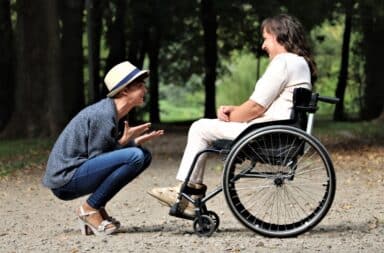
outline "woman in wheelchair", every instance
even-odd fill
[[[300,22],[295,18],[284,13],[264,20],[261,26],[263,40],[262,49],[268,54],[270,62],[265,72],[257,82],[254,90],[249,99],[240,105],[224,105],[219,107],[217,111],[217,119],[201,119],[193,123],[189,130],[187,143],[176,178],[180,183],[173,187],[157,188],[151,189],[148,193],[165,205],[172,206],[177,200],[181,185],[186,179],[196,155],[202,150],[208,147],[216,139],[234,139],[251,124],[270,121],[290,119],[293,105],[292,98],[294,89],[301,87],[311,90],[316,77],[316,66],[305,38],[304,30]],[[186,187],[192,199],[204,196],[207,188],[203,183],[204,171],[206,156],[202,154],[197,161]],[[194,217],[195,209],[192,203],[182,197],[179,207],[186,216]]]

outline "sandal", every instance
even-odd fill
[[[96,211],[85,212],[82,206],[81,206],[79,210],[79,213],[78,218],[81,231],[83,235],[89,235],[93,233],[93,234],[98,235],[108,235],[114,233],[117,229],[117,227],[111,222],[107,220],[104,220],[96,227],[92,224],[87,221],[87,217],[100,212]],[[109,226],[109,225],[113,225],[114,226]]]
[[[118,230],[121,226],[121,222],[117,220],[113,217],[108,215],[108,214],[105,209],[105,207],[101,207],[99,210],[104,219],[110,222],[114,225],[115,225]]]

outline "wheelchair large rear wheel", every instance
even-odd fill
[[[226,200],[232,212],[238,220],[253,231],[268,237],[289,237],[296,236],[309,230],[319,223],[327,213],[331,206],[335,195],[336,180],[332,162],[324,146],[314,137],[299,129],[288,126],[269,126],[254,131],[248,134],[235,143],[228,155],[224,166],[223,181],[223,189]]]

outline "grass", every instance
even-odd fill
[[[160,101],[161,108],[161,113],[160,117],[162,122],[166,123],[170,122],[171,125],[173,123],[171,122],[183,121],[187,121],[191,119],[196,119],[202,117],[202,112],[201,108],[196,106],[192,107],[189,106],[189,104],[181,105],[174,106],[174,105],[166,101]]]
[[[50,148],[52,144],[52,141],[47,139],[19,139],[17,140],[1,140],[0,145],[0,178],[8,175],[17,170],[28,168],[35,165],[40,165],[44,163],[47,159]]]
[[[336,137],[342,135],[348,135],[356,137],[360,139],[370,140],[374,142],[378,142],[383,143],[384,141],[384,135],[383,122],[376,121],[370,122],[335,122],[330,120],[320,119],[317,121],[315,121],[314,129],[316,134]]]

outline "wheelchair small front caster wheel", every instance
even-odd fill
[[[203,236],[208,237],[212,235],[215,230],[216,226],[216,224],[215,222],[210,216],[206,215],[202,215],[199,217],[195,218],[193,225],[193,226],[195,233],[199,236]]]
[[[215,232],[218,228],[220,224],[220,220],[218,215],[214,212],[212,211],[208,211],[207,214],[214,222],[214,227],[215,229],[214,228]]]

